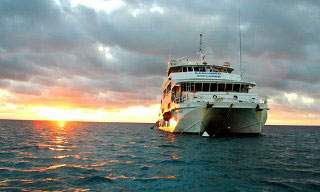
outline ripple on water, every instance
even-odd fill
[[[275,126],[267,127],[263,137],[219,138],[213,138],[205,139],[198,136],[166,134],[157,130],[151,130],[149,124],[93,123],[79,122],[66,124],[62,130],[54,124],[44,121],[0,121],[0,189],[12,191],[52,190],[59,191],[84,191],[88,190],[95,191],[103,190],[114,191],[320,191],[320,170],[318,165],[320,157],[320,127],[305,127]]]
[[[105,176],[86,176],[88,177],[83,176],[79,178],[78,183],[78,184],[82,185],[80,184],[86,184],[84,185],[95,183],[107,183],[105,182],[109,183],[113,182],[113,180]]]
[[[157,147],[162,148],[170,148],[181,149],[185,149],[181,146],[178,146],[170,144],[160,144],[162,145],[158,145]]]

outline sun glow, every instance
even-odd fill
[[[64,109],[59,108],[45,107],[40,107],[36,109],[37,113],[45,119],[50,120],[61,121],[71,120],[71,116],[75,116],[73,115],[78,112],[74,111],[72,111]]]
[[[57,124],[59,128],[63,129],[65,126],[66,121],[62,121],[60,120],[55,122],[57,123]]]
[[[28,118],[25,119],[41,120],[64,121],[84,121],[107,122],[141,122],[152,123],[156,121],[159,109],[160,108],[158,104],[146,107],[144,106],[134,106],[126,108],[114,109],[108,109],[100,108],[96,109],[86,108],[75,108],[63,106],[58,107],[40,106],[30,106],[25,110],[24,114],[28,114]]]

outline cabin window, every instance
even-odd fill
[[[244,92],[248,93],[249,87],[249,85],[245,85]]]
[[[188,72],[192,72],[193,71],[193,67],[188,67]]]
[[[195,89],[195,83],[191,83],[191,91],[194,91]]]
[[[190,83],[186,83],[186,91],[191,91],[191,84]]]
[[[226,92],[232,92],[232,84],[226,84]]]
[[[199,71],[204,72],[205,72],[205,68],[203,67],[199,67]]]
[[[199,71],[199,67],[194,67],[194,71]]]
[[[209,92],[209,85],[211,84],[207,83],[203,83],[203,89],[201,89],[205,92]]]
[[[183,91],[187,91],[187,83],[183,83]]]
[[[241,83],[240,92],[246,92],[244,90],[245,86],[246,85],[242,84]]]
[[[187,72],[187,68],[185,67],[183,67],[183,72]]]
[[[215,83],[211,83],[210,90],[210,92],[216,92],[217,90],[217,84]]]
[[[218,91],[220,92],[224,92],[225,90],[225,84],[223,83],[219,83],[218,86]]]
[[[233,91],[236,92],[240,92],[240,84],[234,84],[233,87]]]
[[[201,91],[202,87],[202,83],[195,83],[195,91]]]

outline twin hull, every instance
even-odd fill
[[[233,134],[260,134],[264,127],[267,117],[267,108],[265,104],[237,105],[228,103],[224,105],[229,107],[226,107],[213,106],[209,107],[207,105],[201,106],[187,106],[174,109],[171,112],[172,118],[169,122],[160,124],[159,128],[164,131],[178,133],[194,133],[201,134],[206,131],[210,136],[214,135]]]

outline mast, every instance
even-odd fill
[[[240,12],[240,8],[239,11],[239,58],[240,72],[240,77],[242,81],[242,73],[243,75],[242,68],[242,62],[241,47],[241,26],[240,28],[241,21]]]
[[[200,58],[200,63],[202,64],[206,64],[205,58],[205,54],[203,53],[202,44],[202,33],[200,33],[200,46],[199,50]]]

